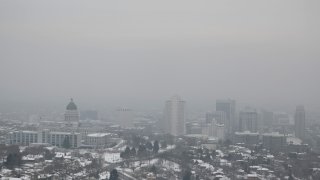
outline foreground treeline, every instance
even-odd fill
[[[159,143],[158,141],[151,142],[149,141],[145,144],[140,144],[137,150],[135,147],[131,147],[127,146],[124,151],[120,153],[120,157],[123,158],[137,157],[141,157],[152,154],[152,153],[157,154],[160,148]]]
[[[42,159],[45,160],[52,160],[55,155],[54,151],[51,151],[41,146],[37,147],[27,147],[23,150],[20,150],[19,146],[17,145],[0,145],[0,157],[2,160],[1,168],[3,166],[9,169],[13,169],[15,167],[19,167],[22,165],[23,161],[22,162],[22,157],[28,155],[41,155]]]

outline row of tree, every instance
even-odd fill
[[[0,148],[0,156],[3,162],[4,162],[5,159],[5,163],[4,164],[7,168],[12,169],[16,166],[20,166],[22,163],[22,155],[20,151],[19,146],[15,145],[5,146],[7,145],[1,145]]]
[[[21,153],[18,145],[0,145],[0,157],[4,163],[3,166],[4,164],[7,168],[12,169],[17,166],[20,166],[22,163],[22,157],[28,155],[43,155],[44,159],[47,160],[52,160],[55,155],[54,151],[51,151],[42,146],[28,147],[22,152]]]
[[[154,141],[153,144],[149,141],[145,144],[140,144],[137,151],[135,147],[132,147],[131,149],[127,146],[124,151],[120,153],[120,157],[124,158],[128,158],[137,156],[140,157],[150,154],[151,152],[157,154],[159,150],[160,149],[158,141]]]
[[[174,144],[174,138],[173,136],[169,134],[161,135],[156,135],[152,134],[145,136],[143,136],[135,134],[126,134],[123,138],[128,141],[128,144],[133,147],[138,148],[138,146],[141,144],[145,144],[149,142],[147,141],[154,140],[158,140],[161,144],[161,146],[163,149],[162,144],[165,146],[168,144]]]

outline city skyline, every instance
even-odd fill
[[[320,26],[317,20],[319,12],[315,7],[319,6],[319,1],[265,1],[260,3],[248,0],[248,3],[229,2],[206,1],[199,3],[184,1],[170,2],[172,6],[167,6],[164,1],[153,4],[147,1],[131,2],[103,2],[99,4],[81,3],[77,4],[65,3],[63,7],[57,2],[23,2],[9,1],[1,3],[0,12],[0,52],[1,56],[0,79],[2,90],[0,96],[0,108],[9,104],[35,103],[44,104],[52,102],[56,104],[71,96],[82,101],[82,105],[133,106],[142,107],[146,106],[161,107],[161,102],[176,92],[187,99],[191,107],[210,107],[215,99],[229,98],[259,107],[274,109],[292,109],[299,104],[304,104],[310,111],[319,111],[320,101],[316,96],[320,89],[317,79],[320,75],[317,67],[320,67],[318,44]],[[139,99],[144,99],[143,104]]]
[[[94,1],[77,0],[73,1],[51,1],[31,0],[27,1],[3,0],[0,4],[0,179],[34,180],[39,179],[62,180],[80,179],[101,180],[212,180],[275,180],[320,179],[320,69],[320,0],[240,0],[204,0],[200,1],[186,0],[171,0],[152,1],[148,0]]]

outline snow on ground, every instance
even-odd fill
[[[235,145],[230,147],[233,147],[235,152],[240,152],[248,154],[251,154],[251,150],[245,147]]]
[[[82,177],[86,175],[85,171],[80,171],[82,172],[79,172],[75,174],[73,175],[77,177]]]
[[[156,158],[156,159],[149,160],[151,161],[147,163],[149,163],[153,165],[154,164],[158,162],[160,160]]]
[[[224,155],[224,153],[220,150],[216,150],[216,154],[217,153],[219,154],[216,156],[220,157],[223,157]]]
[[[223,175],[217,175],[216,178],[218,178],[220,180],[229,180],[231,179]]]
[[[211,165],[207,163],[200,163],[199,166],[204,167],[202,168],[208,169],[213,171],[214,169],[215,168]]]
[[[55,155],[56,158],[63,158],[70,159],[71,157],[71,153],[69,152],[63,153],[65,152],[56,152]]]
[[[0,174],[8,174],[12,172],[13,171],[8,169],[2,168],[0,172],[2,172]]]
[[[86,149],[79,149],[79,154],[84,155],[82,154],[90,153],[90,150]]]
[[[83,167],[84,167],[91,164],[93,162],[85,159],[80,159],[82,160],[79,160],[80,165]]]
[[[125,151],[125,150],[127,146],[124,146],[117,149],[120,151]]]
[[[50,151],[54,150],[56,148],[53,146],[48,146],[50,147],[46,147],[44,148]]]
[[[120,153],[108,153],[108,152],[104,154],[104,158],[106,162],[110,163],[114,163],[121,162],[122,160],[121,156],[120,158]]]
[[[93,158],[99,158],[99,154],[95,152],[92,152],[90,153]]]
[[[29,154],[27,155],[22,157],[22,160],[29,161],[33,161],[38,159],[43,158],[43,155],[33,155]]]
[[[163,149],[160,149],[159,152],[160,153],[174,149],[176,146],[174,145],[168,145],[167,148]]]
[[[220,159],[220,165],[223,166],[227,166],[231,167],[231,163],[229,162],[225,159]]]
[[[114,150],[122,151],[127,147],[123,145],[125,145],[125,140],[121,139],[121,141],[116,145],[113,147],[105,149],[110,151]]]
[[[22,154],[23,150],[24,152],[27,147],[28,146],[19,146],[19,149]]]
[[[133,170],[129,168],[123,168],[122,170],[125,172],[129,173],[133,173]]]
[[[197,159],[193,159],[193,162],[197,162],[199,164],[197,165],[203,168],[208,169],[209,169],[213,171],[214,171],[214,167],[208,163],[204,162],[203,160]]]
[[[137,168],[138,170],[141,167],[145,167],[160,163],[160,160],[157,158],[154,159],[142,161],[136,161],[132,163],[132,166]],[[173,170],[177,172],[181,172],[181,170],[180,165],[174,162],[166,160],[163,160],[161,165],[164,167],[164,168]]]
[[[118,170],[118,174],[119,173],[126,177],[125,179],[138,180],[125,172],[123,171],[122,170],[122,169],[118,167],[119,168],[115,168]]]
[[[269,154],[265,157],[267,157],[267,159],[274,159],[274,156]]]
[[[138,167],[139,166],[144,167],[155,164],[160,160],[156,158],[155,159],[151,159],[149,162],[149,160],[141,161],[135,161],[133,164],[134,167]]]
[[[29,168],[33,168],[34,166],[34,164],[32,163],[26,163],[22,165],[22,167]],[[47,161],[49,160],[45,160],[45,162]]]
[[[101,180],[105,179],[109,179],[110,173],[108,172],[103,172],[99,174],[99,179]]]
[[[171,161],[164,161],[162,165],[168,169],[171,169],[177,172],[181,172],[181,170],[180,165]]]

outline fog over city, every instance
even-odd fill
[[[114,107],[120,105],[128,106],[132,108],[162,108],[164,101],[173,94],[178,94],[188,101],[188,106],[206,110],[214,107],[216,98],[234,98],[240,104],[268,108],[276,110],[292,109],[299,104],[303,104],[313,111],[317,111],[320,107],[319,91],[320,64],[319,37],[320,26],[319,19],[319,1],[315,0],[306,1],[292,0],[279,1],[275,0],[266,1],[245,0],[241,1],[150,1],[106,1],[102,2],[76,1],[1,1],[0,6],[0,77],[1,91],[0,95],[1,107],[6,108],[10,105],[34,103],[40,106],[46,104],[56,104],[60,106],[71,97],[82,103],[81,107]]]
[[[320,0],[197,0],[162,0],[158,1],[144,0],[94,1],[72,0],[68,1],[16,0],[1,0],[0,5],[0,180],[7,180],[304,180],[320,180],[320,172]]]

